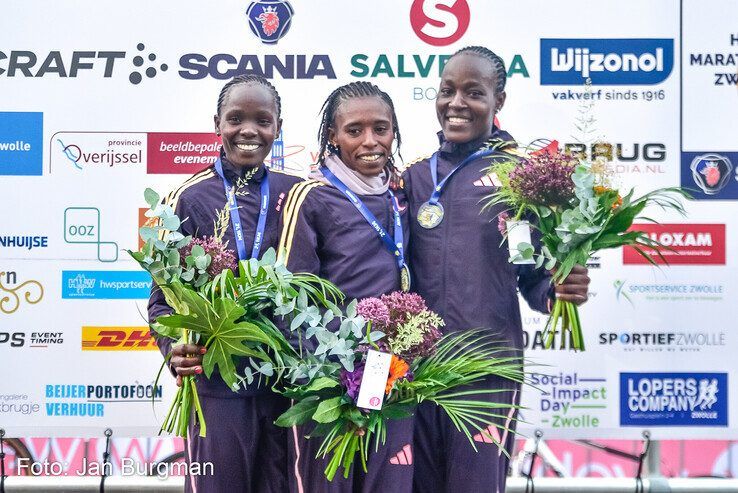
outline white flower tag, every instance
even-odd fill
[[[527,220],[516,221],[510,220],[506,222],[507,236],[507,240],[509,252],[509,260],[514,264],[535,264],[535,260],[532,256],[532,244],[530,224]]]
[[[389,374],[392,354],[369,350],[367,353],[367,357],[357,400],[357,407],[368,409],[378,410],[382,408],[383,401],[385,394],[385,390]]]

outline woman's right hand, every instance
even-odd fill
[[[173,347],[171,352],[170,365],[177,374],[177,385],[182,386],[182,377],[199,374],[203,372],[202,364],[203,360],[203,355],[208,351],[203,345],[189,344],[181,344]]]

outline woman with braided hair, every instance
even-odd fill
[[[399,151],[401,140],[393,103],[389,96],[375,85],[362,81],[341,86],[330,94],[323,106],[319,134],[320,150],[317,169],[311,174],[311,180],[295,185],[286,201],[280,251],[287,266],[292,272],[310,272],[335,283],[346,294],[347,300],[378,296],[409,287],[409,273],[405,259],[407,224],[392,191],[387,186],[395,173],[393,143]],[[301,427],[290,430],[290,490],[295,493],[312,492],[409,492],[412,488],[412,418],[389,422],[386,443],[376,452],[371,444],[366,474],[357,462],[347,480],[340,473],[329,483],[324,476],[327,459],[316,458],[321,440],[304,438],[311,430]],[[371,223],[379,225],[380,232]]]
[[[401,177],[410,215],[410,254],[414,288],[445,321],[444,332],[484,328],[498,339],[501,348],[509,348],[514,355],[522,355],[523,337],[518,299],[518,290],[533,309],[547,313],[555,296],[579,304],[586,302],[589,280],[585,267],[576,267],[562,285],[552,288],[549,273],[531,266],[510,264],[497,219],[503,207],[480,211],[482,202],[493,190],[495,179],[484,172],[494,159],[509,158],[516,152],[513,138],[494,124],[495,115],[505,103],[506,69],[501,58],[485,47],[471,46],[457,51],[448,61],[443,70],[436,103],[437,116],[441,127],[439,134],[440,148],[432,155],[408,166]],[[436,405],[425,403],[420,405],[415,417],[414,447],[415,469],[415,490],[422,493],[451,491],[504,493],[508,458],[501,448],[511,453],[516,414],[513,407],[509,413],[494,418],[494,424],[474,438],[478,451],[471,448],[466,437]],[[518,404],[521,386],[510,380],[490,378],[476,384],[475,388],[497,390],[485,398],[503,404]]]
[[[285,195],[301,178],[268,169],[264,163],[281,128],[281,101],[276,89],[263,77],[242,75],[230,80],[221,90],[214,119],[215,133],[222,138],[222,147],[218,161],[190,178],[166,197],[166,203],[172,206],[183,221],[179,230],[185,235],[202,238],[213,236],[216,216],[234,195],[238,212],[224,232],[223,242],[236,251],[240,260],[259,257],[268,249],[278,247],[281,205]],[[186,442],[187,462],[212,463],[213,476],[189,476],[185,483],[185,492],[284,492],[287,487],[287,435],[284,429],[274,425],[275,419],[289,407],[289,402],[267,388],[245,387],[234,393],[216,374],[209,379],[199,378],[196,382],[201,403],[208,425],[206,437],[200,437],[198,424],[193,419]],[[169,366],[180,385],[182,376],[203,374],[202,357],[206,349],[199,345],[179,345],[172,347],[171,340],[156,338],[164,356],[171,354]],[[171,312],[160,290],[153,288],[149,303],[149,321],[154,322],[158,316]],[[242,235],[235,236],[234,230],[239,221]],[[248,361],[244,358],[239,369],[240,374]]]

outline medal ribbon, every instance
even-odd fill
[[[224,187],[226,199],[229,207],[232,226],[235,238],[239,260],[249,260],[246,256],[246,249],[235,191],[235,187],[228,181],[223,172],[222,162],[219,158],[215,164],[215,170],[222,179]],[[260,188],[261,202],[258,220],[250,259],[251,258],[258,258],[263,241],[269,205],[270,194],[269,187],[268,170],[265,168],[263,177]]]
[[[405,261],[404,248],[404,238],[398,202],[394,194],[388,190],[390,195],[393,209],[394,223],[394,241],[389,236],[387,232],[368,208],[364,204],[358,196],[353,192],[331,172],[328,168],[324,166],[320,169],[322,173],[327,180],[347,197],[364,218],[372,227],[381,239],[388,251],[394,255],[400,269],[407,268]]]
[[[450,178],[458,171],[473,161],[479,158],[486,157],[494,153],[494,151],[489,149],[480,149],[465,159],[455,168],[439,183],[437,171],[438,152],[434,153],[430,159],[430,169],[433,182],[433,191],[429,200],[428,203],[435,206],[439,201],[443,188]]]

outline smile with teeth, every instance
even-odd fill
[[[470,119],[461,117],[448,117],[448,121],[453,124],[455,124],[466,123],[470,121]]]
[[[381,153],[377,153],[375,154],[369,154],[360,156],[359,159],[366,162],[375,162],[383,156],[383,154]]]
[[[236,144],[236,146],[239,150],[246,151],[253,151],[259,148],[261,146],[258,144]]]

